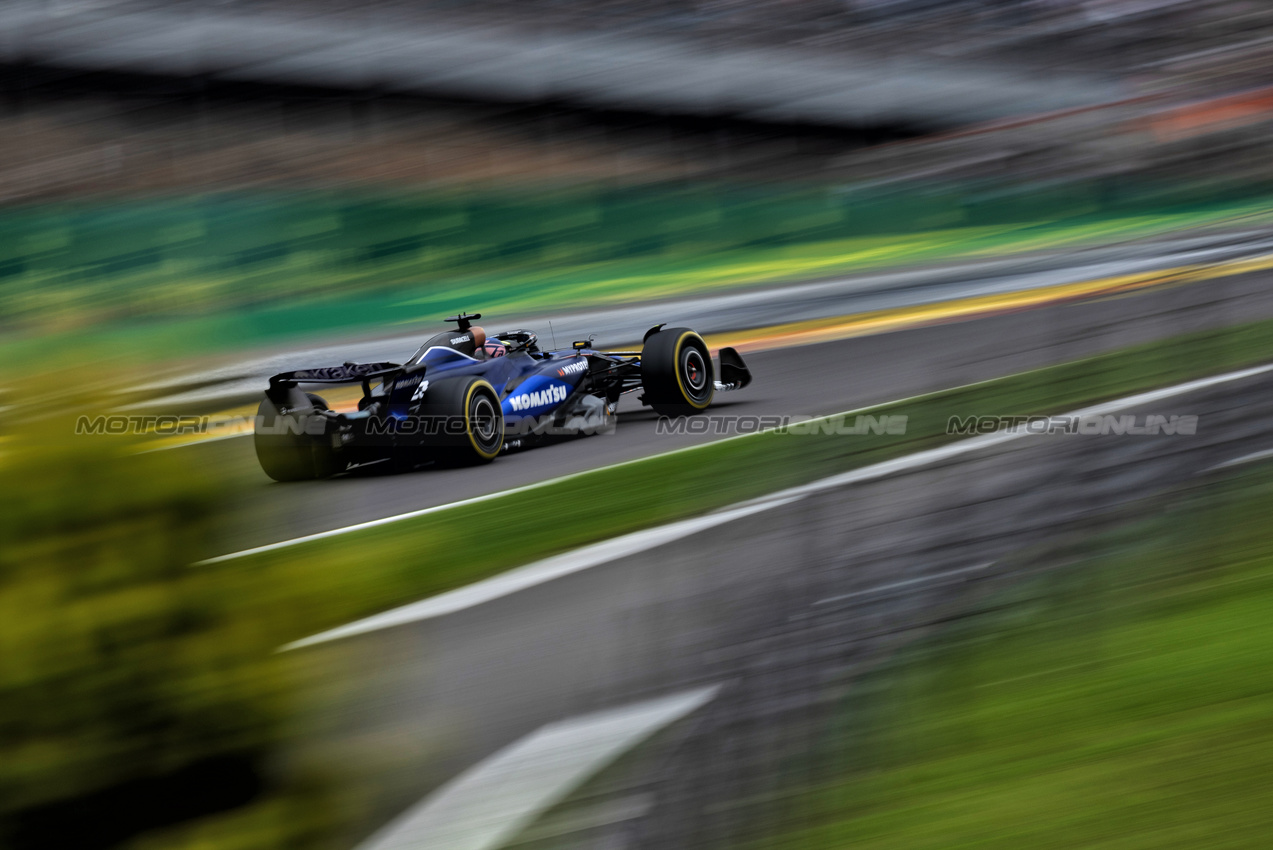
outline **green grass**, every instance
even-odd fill
[[[836,779],[806,788],[789,800],[756,848],[1145,847],[1264,847],[1273,831],[1273,677],[1273,526],[1273,468],[1266,464],[1180,502],[1167,513],[1088,542],[1080,564],[1028,582],[986,605],[989,611],[937,633],[868,677],[843,713],[843,729],[818,745],[819,757],[839,766]]]
[[[987,195],[969,187],[887,194],[782,188],[691,186],[525,193],[509,192],[436,194],[340,193],[225,195],[25,206],[0,210],[0,357],[22,368],[71,343],[79,350],[126,352],[145,362],[262,345],[325,332],[418,327],[463,308],[504,315],[624,302],[912,264],[1127,239],[1270,213],[1267,198],[1144,198],[1113,204],[1094,187]]]
[[[1159,343],[908,401],[874,411],[909,416],[906,437],[761,434],[604,470],[534,490],[307,545],[203,567],[189,566],[215,536],[216,507],[235,497],[231,471],[177,451],[134,455],[113,438],[71,437],[76,410],[108,403],[93,375],[27,377],[14,394],[48,397],[47,415],[9,424],[1,463],[0,656],[0,838],[35,809],[53,831],[86,797],[230,754],[259,767],[267,789],[250,803],[169,827],[151,821],[151,797],[131,798],[139,847],[348,847],[361,836],[344,832],[369,823],[367,764],[389,763],[402,742],[361,742],[359,759],[289,759],[314,709],[340,701],[342,652],[272,653],[277,646],[349,620],[458,586],[549,554],[940,443],[951,415],[1053,412],[1270,358],[1273,321]],[[1130,532],[1110,546],[1123,564],[1058,589],[1055,602],[995,628],[989,645],[970,632],[953,643],[958,653],[904,667],[903,703],[877,704],[875,716],[907,719],[867,753],[869,776],[848,773],[831,786],[811,788],[774,841],[809,847],[849,834],[895,847],[894,836],[948,846],[991,838],[1006,844],[1088,844],[1135,829],[1150,843],[1217,844],[1267,831],[1257,797],[1269,770],[1267,676],[1270,664],[1267,518],[1273,503],[1267,487],[1247,502],[1221,501]],[[1085,608],[1094,588],[1100,593],[1102,617]],[[984,752],[969,742],[1002,741],[1002,748]],[[971,688],[978,675],[996,687]],[[1006,642],[1014,655],[990,653]]]
[[[350,847],[355,841],[331,841],[344,805],[331,794],[336,773],[325,766],[292,764],[282,769],[306,699],[322,698],[322,687],[301,687],[302,677],[274,649],[290,615],[286,605],[266,612],[251,606],[252,595],[271,585],[272,576],[192,571],[188,565],[211,531],[218,509],[232,491],[217,468],[192,469],[173,452],[132,455],[114,443],[77,438],[71,427],[73,403],[105,403],[90,385],[53,389],[69,394],[43,415],[5,423],[5,434],[24,449],[0,462],[0,803],[0,847],[257,848],[261,850]]]
[[[297,606],[312,632],[468,583],[539,558],[890,458],[929,448],[958,438],[945,435],[950,416],[1063,412],[1090,403],[1269,359],[1273,352],[1273,321],[1228,330],[1182,337],[873,409],[872,415],[907,415],[906,436],[765,433],[735,439],[585,474],[533,490],[358,532],[208,566],[215,570],[267,570],[282,578],[276,585],[310,598]],[[279,498],[286,499],[286,487],[279,486]]]

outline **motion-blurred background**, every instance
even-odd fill
[[[795,244],[819,259],[818,274],[1048,238],[1206,211],[1262,195],[1269,181],[1267,67],[1273,16],[1259,3],[1052,2],[424,3],[117,3],[60,1],[5,4],[2,17],[4,105],[0,286],[6,337],[51,329],[103,332],[123,324],[129,340],[156,339],[161,327],[137,331],[140,317],[179,327],[187,348],[272,341],[329,327],[364,328],[448,309],[457,292],[487,308],[579,303],[792,277],[767,262]]]
[[[694,301],[711,333],[752,332],[760,352],[785,324],[981,295],[981,263],[1072,284],[1099,262],[1104,277],[1168,269],[1196,295],[1157,294],[1154,308],[1107,307],[917,338],[909,345],[809,350],[769,361],[771,388],[810,362],[838,362],[817,385],[796,384],[765,413],[831,413],[1202,331],[1218,335],[1020,386],[955,405],[961,413],[1047,413],[1268,357],[1268,329],[1221,332],[1272,315],[1261,279],[1211,286],[1196,249],[1259,264],[1273,217],[1273,6],[1252,0],[373,0],[357,4],[326,0],[13,0],[0,5],[0,757],[0,848],[356,847],[428,791],[545,721],[679,686],[746,682],[705,726],[668,731],[522,833],[449,844],[390,834],[380,846],[880,846],[1165,844],[1255,846],[1269,823],[1255,816],[1268,763],[1267,629],[1244,596],[1225,609],[1138,608],[1144,586],[1184,595],[1194,580],[1268,588],[1267,478],[1219,483],[1222,493],[1169,490],[1168,480],[1242,453],[1268,430],[1243,420],[1200,454],[1113,478],[1132,506],[1093,498],[1099,520],[1062,513],[1055,526],[960,505],[968,539],[947,535],[949,479],[925,484],[895,536],[861,544],[885,582],[884,549],[935,571],[967,569],[976,547],[999,546],[1004,584],[872,609],[792,614],[842,591],[850,542],[887,523],[880,515],[830,512],[780,533],[781,580],[749,566],[728,593],[664,577],[663,596],[619,607],[595,669],[636,671],[519,701],[447,666],[500,667],[496,647],[448,658],[449,647],[497,633],[469,623],[367,648],[276,655],[275,648],[310,633],[569,548],[764,493],[763,475],[720,479],[625,478],[622,491],[637,504],[567,539],[492,539],[480,575],[429,573],[501,518],[476,512],[379,545],[302,553],[261,566],[190,568],[200,558],[413,509],[429,475],[356,489],[265,488],[244,441],[148,454],[144,438],[74,437],[76,416],[156,402],[149,410],[205,416],[245,402],[233,379],[260,383],[259,363],[291,363],[291,350],[430,334],[445,314],[482,309],[494,322],[604,316],[614,345],[639,339],[637,307],[760,292],[764,315],[717,312],[716,301]],[[1028,463],[1044,485],[1099,479],[1085,457],[1056,452]],[[777,468],[774,487],[808,481],[842,454],[748,459]],[[549,468],[503,474],[499,463],[464,478],[467,496],[550,477]],[[1034,669],[1076,670],[1105,655],[1114,660],[1085,677],[1031,692]],[[1182,659],[1169,654],[1188,628],[1233,641]],[[1036,744],[1056,733],[1059,750],[1132,754],[1077,763]],[[789,286],[844,284],[783,311]],[[1198,706],[1200,692],[1231,699],[1220,721]],[[1112,448],[1099,469],[1142,467]],[[932,289],[950,268],[962,275],[959,292]],[[996,702],[985,683],[1025,683]],[[1179,795],[1153,783],[1166,774],[1189,788]],[[1044,514],[1080,496],[1060,493],[1038,508]],[[990,611],[942,633],[935,623]],[[1243,405],[1209,398],[1218,416]],[[1116,689],[1134,678],[1143,702]],[[916,451],[939,436],[912,431]]]

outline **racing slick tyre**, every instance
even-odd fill
[[[424,417],[434,417],[442,424],[437,433],[427,438],[424,449],[441,466],[458,466],[490,462],[500,453],[504,444],[504,419],[499,398],[492,385],[480,377],[469,376],[438,381],[429,389],[418,412]]]
[[[641,357],[641,373],[645,400],[658,414],[671,417],[698,413],[707,408],[714,394],[714,374],[709,350],[703,339],[689,328],[669,328],[657,332],[646,338]]]
[[[258,460],[264,472],[275,481],[291,481],[327,478],[343,470],[344,465],[338,458],[324,429],[311,427],[309,414],[316,410],[328,410],[326,402],[319,396],[290,389],[278,404],[267,395],[260,404],[255,422],[254,443]]]

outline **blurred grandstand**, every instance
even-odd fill
[[[0,197],[10,201],[65,193],[347,182],[430,184],[496,180],[659,180],[704,177],[842,182],[973,177],[1042,180],[1132,174],[1223,180],[1241,185],[1267,177],[1273,14],[1264,4],[1236,2],[929,2],[922,0],[819,2],[473,2],[296,3],[285,0],[204,4],[57,2],[10,4],[0,15],[8,37],[0,47],[9,120]]]
[[[1239,0],[12,0],[0,9],[0,351],[12,376],[0,399],[0,647],[0,847],[147,850],[396,847],[360,843],[438,787],[539,729],[694,686],[712,712],[561,799],[517,847],[866,847],[833,832],[820,844],[800,831],[857,816],[890,769],[899,807],[940,784],[948,821],[900,807],[882,847],[910,828],[948,846],[947,826],[1020,825],[1004,845],[1088,846],[1121,833],[1144,845],[1233,830],[1234,841],[1271,831],[1257,799],[1269,770],[1270,479],[1214,490],[1220,473],[1273,457],[1265,415],[1272,406],[1273,4]],[[396,475],[371,467],[325,488],[266,484],[247,437],[265,377],[301,365],[399,358],[442,316],[473,309],[564,343],[595,331],[610,346],[659,321],[682,322],[747,351],[760,390],[723,409],[735,421],[896,411],[910,430],[719,442],[725,430],[667,435],[626,395],[623,433],[502,460],[492,475],[465,468]],[[946,453],[963,418],[1100,410],[1161,418],[1149,399],[1208,426],[1185,434],[978,443]],[[136,410],[200,415],[206,441],[71,439],[74,415]],[[464,596],[477,583],[553,563],[576,565],[522,598]],[[917,752],[944,758],[952,741],[969,754],[936,783],[904,773]],[[1205,584],[1235,597],[1209,621],[1183,606]],[[1037,725],[996,720],[1017,694]],[[1061,755],[1059,772],[1020,756],[1040,747]],[[464,616],[394,620],[398,606]],[[665,525],[696,517],[708,524],[663,539]],[[705,512],[745,505],[728,528]],[[775,490],[839,481],[768,502]],[[1099,666],[1109,691],[1080,683]],[[1137,758],[1161,737],[1161,760]]]

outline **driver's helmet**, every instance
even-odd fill
[[[505,346],[496,340],[488,340],[485,329],[473,325],[470,329],[474,344],[474,351],[480,359],[484,356],[490,358],[502,356],[506,353]]]

